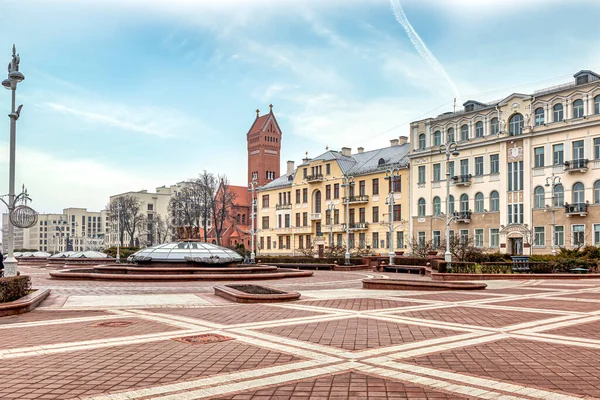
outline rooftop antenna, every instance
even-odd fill
[[[456,113],[456,98],[454,98],[454,111],[452,112]]]

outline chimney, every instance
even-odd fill
[[[358,150],[358,154],[360,154],[364,152],[364,148],[362,147],[358,147],[357,152]]]
[[[347,147],[342,147],[341,152],[343,156],[351,156],[351,148]]]
[[[390,140],[390,141],[392,148],[393,146],[397,146],[399,142],[399,140],[397,139],[394,139]]]
[[[294,161],[287,161],[287,175],[290,176],[294,173]]]
[[[398,141],[398,145],[403,145],[408,143],[408,137],[406,136],[400,136]]]

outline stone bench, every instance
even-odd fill
[[[384,265],[386,266],[382,266],[384,271],[387,272],[406,272],[410,274],[414,271],[420,275],[425,275],[426,273],[426,267],[424,266],[406,265]]]

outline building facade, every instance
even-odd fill
[[[407,245],[406,239],[408,231],[408,159],[409,147],[406,137],[390,141],[392,146],[365,152],[362,147],[353,155],[349,147],[338,151],[330,150],[312,159],[306,158],[295,170],[293,161],[288,161],[286,174],[259,188],[257,194],[257,241],[258,255],[324,255],[332,251],[343,254],[347,243],[352,252],[366,251],[384,254],[389,253],[390,212],[393,219],[392,245],[395,251],[404,250]],[[346,224],[350,230],[346,239]]]
[[[412,207],[411,232],[416,239],[439,245],[444,241],[447,206],[452,218],[450,234],[472,238],[474,246],[496,249],[504,253],[521,254],[551,253],[553,248],[564,247],[575,248],[587,245],[600,245],[600,76],[590,71],[579,71],[572,82],[526,94],[515,93],[502,100],[489,103],[466,101],[462,110],[411,123],[411,156]],[[440,147],[456,141],[458,154],[450,156],[449,162]],[[446,176],[449,176],[450,196],[446,202]]]

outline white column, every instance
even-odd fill
[[[594,114],[595,110],[594,108],[594,104],[593,100],[594,96],[590,94],[590,95],[587,96],[587,110],[586,115],[590,115]]]
[[[587,116],[588,114],[588,95],[584,95],[582,99],[583,101],[583,110],[584,116]]]
[[[550,123],[553,122],[553,111],[552,106],[549,102],[546,107],[546,123]]]
[[[572,117],[571,112],[571,103],[570,99],[566,99],[564,107],[565,108],[564,119],[571,119]]]
[[[483,122],[484,128],[484,137],[492,133],[489,130],[489,118],[487,117],[485,117]]]

